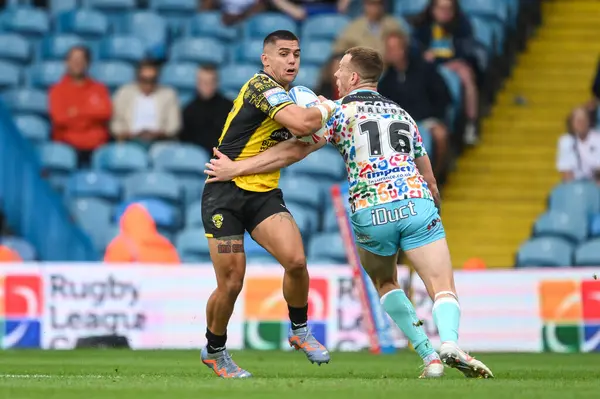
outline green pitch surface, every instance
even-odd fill
[[[522,399],[527,398],[559,399],[600,398],[600,355],[500,354],[477,356],[491,367],[496,376],[494,380],[467,380],[456,370],[448,369],[445,378],[438,380],[418,380],[420,362],[414,353],[406,352],[390,356],[376,356],[365,353],[333,353],[331,363],[320,367],[310,364],[301,353],[235,351],[233,355],[237,362],[255,374],[255,378],[247,380],[224,380],[216,378],[209,369],[199,362],[199,351],[0,351],[0,399],[94,399],[98,398],[121,399],[129,398],[202,399],[250,398],[263,399],[318,399],[437,398],[441,397],[496,398]]]

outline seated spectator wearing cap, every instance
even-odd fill
[[[137,82],[127,84],[118,89],[113,98],[114,108],[114,114],[110,125],[112,133],[118,141],[133,140],[147,146],[158,140],[170,138],[174,138],[181,128],[181,111],[176,93],[172,88],[164,86],[158,84],[159,68],[153,61],[142,61],[137,67]]]
[[[59,82],[51,87],[49,94],[49,105],[53,139],[70,145],[77,150],[80,166],[88,164],[93,150],[106,143],[109,139],[108,123],[111,117],[112,109],[109,92],[105,85],[92,79],[88,75],[90,56],[89,50],[83,46],[74,46],[68,53],[66,59],[66,74]]]
[[[417,123],[422,124],[430,130],[435,144],[434,169],[436,176],[440,176],[444,171],[447,157],[449,133],[444,121],[446,111],[451,99],[444,81],[433,64],[425,62],[418,53],[410,51],[408,38],[403,33],[395,32],[386,37],[384,58],[387,66],[378,85],[380,93],[395,102],[408,112]]]
[[[180,136],[180,141],[198,145],[207,150],[209,154],[213,154],[213,147],[216,147],[228,114],[234,104],[218,92],[218,74],[216,68],[209,66],[199,67],[197,74],[196,81],[197,93],[195,97],[185,108],[183,112],[183,127]]]
[[[477,140],[477,125],[479,109],[479,91],[477,85],[473,56],[473,47],[474,39],[472,27],[468,19],[462,14],[457,0],[431,0],[429,5],[422,14],[415,19],[414,39],[418,42],[424,52],[423,56],[427,61],[437,65],[442,64],[447,68],[453,71],[460,77],[465,94],[465,112],[467,119],[464,138],[467,144],[475,144]]]
[[[141,205],[134,203],[127,208],[120,220],[120,231],[118,236],[114,238],[107,248],[105,254],[104,261],[112,263],[145,263],[171,265],[180,264],[179,256],[175,248],[172,243],[158,232],[154,221],[148,211]]]
[[[582,180],[594,179],[600,184],[600,133],[591,129],[591,119],[589,111],[584,107],[578,107],[572,111],[567,120],[567,133],[561,136],[558,143],[557,158],[557,169],[561,174],[563,181]]]
[[[373,48],[382,54],[384,47],[384,38],[390,33],[396,31],[403,31],[397,19],[390,15],[386,15],[384,0],[364,0],[364,10],[363,15],[355,19],[350,23],[346,27],[337,39],[334,45],[334,52],[337,54],[343,54],[350,48],[356,46],[361,46]]]

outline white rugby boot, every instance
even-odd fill
[[[472,357],[458,347],[456,343],[452,342],[443,342],[439,351],[442,362],[449,367],[455,368],[463,373],[468,378],[494,378],[494,376],[490,369],[482,362]]]
[[[436,353],[424,358],[424,369],[419,377],[420,379],[433,378],[439,378],[443,377],[444,373],[444,366],[439,357]]]

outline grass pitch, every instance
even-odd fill
[[[199,351],[155,351],[84,350],[80,351],[0,351],[0,399],[6,399],[128,399],[132,398],[201,399],[255,398],[260,399],[352,399],[461,397],[491,399],[498,398],[522,399],[526,398],[561,399],[600,398],[600,355],[594,354],[559,355],[555,354],[475,354],[491,367],[496,376],[495,380],[467,380],[456,370],[448,369],[445,378],[438,380],[418,380],[420,362],[415,353],[403,352],[396,355],[376,356],[365,353],[332,353],[332,363],[320,367],[310,364],[301,353],[243,351],[233,353],[234,358],[239,364],[253,373],[255,378],[247,380],[224,380],[216,378],[199,360]]]

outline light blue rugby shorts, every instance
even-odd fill
[[[368,251],[381,256],[388,256],[395,255],[399,248],[405,251],[423,246],[441,239],[446,236],[437,208],[432,200],[419,198],[396,201],[378,206],[360,209],[351,216],[351,221],[356,238],[357,245]]]

